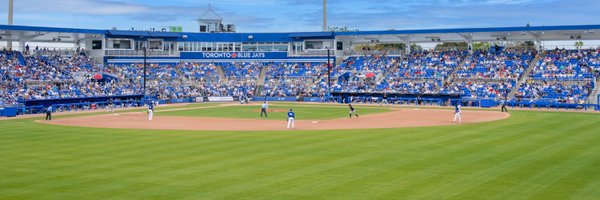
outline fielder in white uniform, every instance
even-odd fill
[[[292,110],[291,108],[287,114],[288,118],[287,128],[290,129],[290,126],[291,124],[291,128],[294,129],[294,123],[295,115],[293,111]]]
[[[148,105],[148,120],[149,120],[151,121],[153,117],[153,108],[154,106],[152,102],[149,104]]]
[[[458,102],[455,106],[455,111],[453,123],[454,122],[458,121],[457,120],[457,118],[459,123],[463,122],[462,121],[461,116],[461,106]]]

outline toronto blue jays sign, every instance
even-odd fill
[[[180,55],[182,59],[287,59],[287,52],[181,52]]]

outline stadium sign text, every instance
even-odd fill
[[[287,52],[180,52],[181,59],[231,59],[248,60],[253,59],[251,60],[270,59],[287,59]]]
[[[266,54],[263,52],[206,52],[201,54],[203,58],[220,59],[256,59],[265,58]]]

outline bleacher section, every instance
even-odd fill
[[[230,77],[239,79],[258,78],[259,72],[260,74],[260,70],[263,66],[262,63],[256,62],[232,62],[228,63],[216,63],[215,65],[222,67],[226,77]]]
[[[456,80],[447,85],[440,90],[440,94],[456,94],[460,95],[464,98],[475,99],[496,99],[505,98],[505,95],[508,94],[513,87],[515,83],[514,81],[506,82],[502,81],[498,82],[489,82],[479,81],[475,82],[467,81],[460,81]]]
[[[328,95],[327,68],[326,63],[296,62],[184,62],[166,64],[149,64],[147,68],[147,82],[145,95],[143,90],[143,64],[98,64],[84,55],[72,56],[61,56],[49,54],[24,54],[14,51],[2,51],[0,57],[0,106],[35,100],[85,98],[137,95],[144,95],[160,100],[214,96],[323,97]],[[600,72],[600,51],[592,49],[576,50],[553,50],[545,52],[536,57],[536,51],[518,50],[508,48],[500,51],[476,51],[470,54],[465,51],[421,51],[402,56],[371,55],[349,57],[332,69],[331,91],[345,93],[369,93],[455,95],[471,100],[484,99],[496,100],[507,99],[512,102],[542,102],[556,104],[586,104],[597,87],[596,82]],[[535,57],[539,61],[532,63]]]
[[[592,79],[598,77],[598,72],[600,69],[600,50],[563,50],[555,49],[557,50],[547,51],[544,58],[538,62],[533,70],[529,75],[531,79],[542,80],[579,80]]]
[[[310,97],[321,97],[325,95],[326,91],[319,79],[326,73],[327,66],[323,63],[312,63],[308,62],[304,63],[288,62],[290,63],[275,62],[277,63],[270,63],[266,64],[266,71],[264,81],[264,86],[259,95],[269,97],[294,97],[300,95]]]
[[[392,70],[391,73],[388,73],[388,77],[416,78],[437,79],[442,79],[447,77],[454,68],[458,66],[467,54],[467,51],[420,51],[407,56],[401,63],[399,67]]]
[[[531,51],[524,51],[508,49],[500,52],[478,51],[474,52],[468,59],[463,66],[461,66],[455,75],[455,78],[465,78],[488,79],[498,79],[502,80],[507,79],[515,79],[519,78],[528,66],[531,61],[535,56],[535,52]]]

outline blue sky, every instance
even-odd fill
[[[199,17],[207,8],[209,1],[215,11],[224,18],[224,22],[237,24],[239,32],[276,32],[299,31],[319,31],[321,27],[322,0],[214,0],[210,1],[200,0],[131,0],[127,1],[111,0],[15,0],[15,24],[22,25],[106,29],[114,27],[121,29],[129,29],[133,27],[137,29],[159,28],[171,25],[182,25],[185,31],[194,32],[198,30],[195,18]],[[361,30],[412,29],[482,27],[523,26],[528,23],[535,25],[557,25],[600,24],[600,0],[426,0],[328,0],[328,26],[345,26]],[[5,24],[7,20],[7,8],[8,0],[0,0],[0,23]]]

